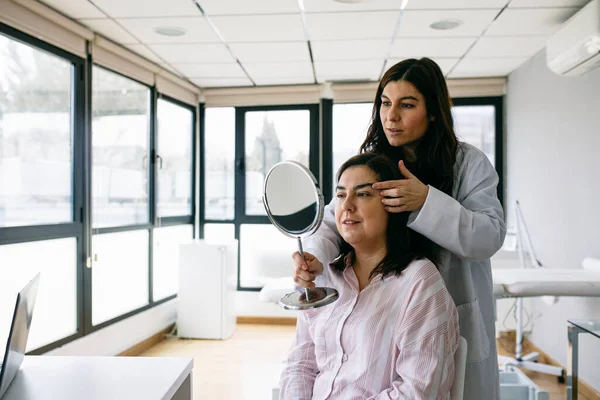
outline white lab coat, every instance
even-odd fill
[[[408,227],[422,234],[442,247],[439,269],[458,309],[461,335],[467,339],[468,347],[464,400],[499,400],[499,380],[495,336],[495,312],[490,257],[502,247],[506,232],[502,206],[497,197],[498,176],[487,157],[481,151],[466,143],[460,143],[454,168],[455,180],[451,197],[430,186],[426,201],[421,210],[410,213]],[[323,223],[316,233],[304,240],[304,248],[324,263],[329,262],[338,255],[340,239],[335,222],[335,198],[325,208]]]

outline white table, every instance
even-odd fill
[[[52,356],[26,356],[20,369],[2,400],[84,400],[133,400],[137,399],[152,400],[192,400],[192,378],[193,358],[152,357],[74,357]]]

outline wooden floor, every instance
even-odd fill
[[[282,360],[285,356],[295,332],[295,326],[238,324],[237,329],[232,338],[224,341],[167,339],[144,352],[139,356],[190,356],[194,358],[193,382],[194,400],[206,399],[219,400],[240,399],[244,400],[271,399],[271,389],[278,381]],[[550,393],[550,400],[562,400],[566,398],[564,384],[558,384],[556,377],[527,371],[527,375],[539,386]],[[500,355],[510,355],[515,343],[507,339],[499,339],[497,343]],[[593,400],[579,394],[579,400]]]

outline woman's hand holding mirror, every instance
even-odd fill
[[[284,161],[273,166],[265,178],[263,200],[267,214],[273,225],[287,236],[297,239],[299,251],[293,255],[294,265],[294,279],[298,286],[305,289],[300,293],[294,292],[284,295],[280,300],[279,304],[286,309],[303,310],[319,307],[329,304],[338,298],[338,292],[331,288],[316,288],[312,281],[323,272],[323,264],[311,254],[303,252],[301,239],[310,235],[316,231],[322,222],[324,206],[323,196],[312,173],[303,165],[294,161]]]

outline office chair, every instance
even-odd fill
[[[459,344],[456,352],[454,357],[455,365],[455,374],[453,382],[451,389],[451,400],[463,400],[464,385],[468,344],[464,337],[460,336],[459,339]]]

